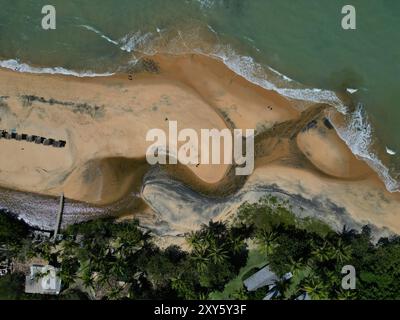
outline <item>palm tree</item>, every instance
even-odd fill
[[[202,292],[198,294],[198,300],[208,300],[208,294],[207,294],[203,292]]]
[[[244,241],[240,238],[237,236],[235,236],[231,234],[229,236],[230,247],[231,246],[233,253],[235,253],[236,254],[241,252],[244,247]]]
[[[194,292],[192,288],[182,279],[178,277],[179,278],[172,278],[171,281],[171,286],[178,294],[180,296],[184,299],[188,300],[193,299],[197,299],[199,298],[199,294]]]
[[[319,262],[326,262],[331,260],[334,259],[334,253],[332,249],[332,247],[328,241],[325,241],[322,246],[317,247],[313,249],[312,254],[316,259]]]
[[[257,234],[257,240],[260,246],[262,251],[266,253],[267,255],[271,254],[278,245],[276,241],[279,235],[275,232],[270,232],[266,230],[263,230]]]
[[[208,232],[202,235],[200,232],[191,232],[187,238],[187,241],[189,244],[193,249],[193,251],[204,252],[210,247],[210,243],[214,240],[211,234]]]
[[[324,283],[323,283],[319,277],[315,276],[312,276],[307,278],[304,282],[303,288],[302,289],[310,295],[312,299],[319,300],[325,300],[329,298],[328,289]]]
[[[305,264],[302,258],[301,258],[298,260],[297,261],[295,260],[291,257],[289,257],[290,267],[290,272],[293,274],[297,273],[298,271],[303,269],[305,265]]]
[[[215,245],[214,243],[209,249],[208,258],[211,259],[214,264],[221,264],[225,262],[228,258],[228,253],[225,249],[221,247],[217,247],[216,243]]]
[[[199,272],[203,272],[207,269],[208,263],[208,259],[202,256],[195,256],[191,259],[193,259]]]
[[[287,289],[283,294],[284,294],[285,298],[289,299],[292,298],[297,297],[302,290],[301,285],[301,284],[304,280],[305,279],[313,276],[312,270],[310,266],[304,266],[306,267],[293,269],[292,273],[293,275],[291,279],[290,278],[290,283]]]
[[[355,300],[357,297],[357,295],[355,291],[353,290],[342,290],[338,292],[338,299],[341,300]]]
[[[85,270],[85,273],[84,271],[81,277],[82,282],[83,280],[83,285],[87,288],[93,288],[94,282],[92,275],[93,274],[89,271],[91,270]]]
[[[200,241],[200,237],[198,232],[193,232],[193,231],[189,233],[190,234],[186,236],[186,240],[189,245],[193,248],[194,248],[198,245]]]
[[[125,273],[126,267],[126,263],[125,259],[121,258],[120,258],[115,261],[115,262],[111,264],[111,268],[110,269],[109,274],[112,275],[117,278],[123,277]]]
[[[350,260],[352,252],[351,246],[349,245],[345,245],[340,237],[336,245],[333,249],[333,254],[336,260],[340,263]]]

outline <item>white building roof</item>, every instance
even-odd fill
[[[303,293],[296,298],[295,300],[311,300],[311,298],[307,292],[305,292]]]
[[[278,280],[279,280],[278,276],[274,273],[266,266],[245,280],[244,279],[244,284],[248,291],[255,291],[260,288],[269,285],[273,285]]]
[[[44,266],[40,265],[32,265],[30,268],[30,274],[26,276],[25,289],[25,293],[50,294],[56,295],[60,293],[61,287],[61,279],[57,275],[58,270],[52,266],[48,265]]]

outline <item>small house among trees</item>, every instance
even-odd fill
[[[255,291],[265,286],[274,285],[279,279],[280,278],[267,267],[269,266],[266,266],[260,270],[245,280],[244,279],[244,284],[248,291]]]
[[[25,293],[57,295],[61,292],[61,279],[58,275],[59,270],[52,266],[48,265],[45,266],[41,265],[31,265],[30,270],[30,274],[26,275],[25,289]]]

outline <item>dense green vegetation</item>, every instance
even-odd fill
[[[3,300],[16,300],[23,299],[24,294],[23,291],[24,279],[24,275],[20,274],[7,274],[7,275],[0,277],[0,299]]]
[[[9,247],[14,258],[40,256],[59,268],[64,290],[58,299],[220,299],[262,299],[266,294],[266,287],[250,293],[243,288],[243,280],[267,264],[279,277],[290,271],[294,276],[289,280],[280,280],[275,284],[281,293],[280,299],[293,299],[306,291],[313,299],[400,299],[400,238],[382,239],[375,245],[371,243],[371,230],[365,226],[360,234],[350,229],[337,234],[322,222],[312,219],[298,219],[293,215],[289,206],[269,196],[255,204],[245,204],[241,206],[234,221],[229,224],[211,222],[200,230],[187,235],[186,239],[190,248],[188,252],[174,246],[163,249],[157,247],[151,234],[140,228],[137,221],[116,222],[111,220],[98,220],[68,227],[63,233],[64,239],[55,243],[50,241],[35,243],[30,242],[26,227],[20,222],[5,215],[0,215],[0,245]],[[0,298],[22,299],[27,297],[21,294],[23,277],[13,274],[0,278]],[[353,265],[357,273],[356,290],[343,290],[341,286],[342,278],[341,270],[344,265]]]
[[[342,233],[336,233],[323,223],[313,219],[298,219],[292,214],[289,206],[270,197],[266,197],[256,204],[251,205],[246,204],[241,207],[238,213],[237,220],[246,225],[253,230],[251,236],[262,251],[266,253],[269,266],[276,273],[281,276],[289,271],[293,273],[293,278],[285,283],[281,283],[282,298],[294,298],[302,292],[308,292],[313,299],[396,299],[400,298],[400,280],[398,276],[400,272],[400,237],[394,237],[390,239],[383,238],[374,246],[371,241],[371,229],[366,225],[360,233],[350,230],[343,229]],[[356,290],[343,290],[341,284],[343,276],[341,270],[344,265],[353,265],[357,273]]]
[[[57,260],[52,263],[59,263],[62,270],[61,275],[64,283],[69,284],[78,277],[82,280],[85,288],[95,288],[97,292],[105,292],[104,298],[114,298],[121,297],[121,293],[130,298],[141,299],[175,298],[190,299],[205,298],[214,288],[223,289],[224,284],[234,276],[246,260],[244,238],[236,228],[228,228],[222,223],[211,223],[199,231],[188,236],[188,241],[194,249],[189,253],[183,252],[177,247],[170,247],[165,250],[160,249],[154,245],[149,234],[139,230],[137,221],[118,223],[107,220],[98,220],[93,222],[70,227],[66,233],[66,239],[60,244],[60,248],[56,255]],[[129,289],[124,285],[129,283]],[[82,239],[76,241],[77,237]]]
[[[14,257],[18,257],[23,250],[23,246],[28,236],[29,232],[28,226],[14,217],[1,210],[0,211],[0,266],[3,261],[12,259]],[[9,274],[0,277],[0,299],[14,300],[17,299],[25,299],[26,297],[23,291],[23,287],[25,282],[25,278],[23,274],[19,273],[15,273]]]
[[[0,246],[7,246],[8,249],[18,248],[22,240],[26,238],[28,234],[28,226],[22,222],[18,221],[17,219],[13,217],[1,210],[0,211]]]
[[[222,290],[227,282],[234,277],[247,260],[247,252],[244,240],[246,236],[246,228],[228,227],[221,223],[211,223],[197,232],[190,234],[187,239],[192,248],[190,254],[173,245],[163,251],[155,245],[149,233],[141,230],[137,221],[116,222],[106,219],[71,226],[65,230],[63,240],[55,243],[47,241],[36,244],[30,242],[27,248],[20,248],[27,252],[27,257],[38,256],[48,260],[50,264],[60,268],[59,276],[62,280],[64,291],[59,298],[66,299],[80,296],[101,299],[204,299],[214,290]]]

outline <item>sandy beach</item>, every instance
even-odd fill
[[[0,129],[66,140],[66,148],[55,148],[22,141],[0,139],[0,187],[56,197],[63,191],[67,198],[99,206],[112,204],[131,191],[139,193],[143,190],[143,177],[150,168],[145,159],[146,151],[150,143],[145,141],[148,129],[159,128],[167,131],[168,121],[177,121],[179,128],[192,128],[199,132],[202,128],[256,129],[256,169],[239,188],[250,190],[257,185],[276,185],[281,189],[308,199],[326,199],[341,208],[357,222],[370,223],[400,234],[400,194],[388,192],[376,173],[364,162],[356,158],[336,133],[328,119],[332,108],[326,105],[310,105],[305,111],[296,100],[289,100],[272,91],[268,91],[250,83],[227,68],[222,62],[200,55],[164,56],[150,57],[155,70],[135,70],[128,74],[119,74],[108,77],[84,78],[56,75],[37,75],[0,69]],[[229,179],[230,165],[202,165],[189,165],[178,178],[192,187],[212,190],[221,189]],[[191,204],[187,203],[188,215],[185,224],[190,225]],[[174,210],[175,200],[171,198],[169,210]]]

